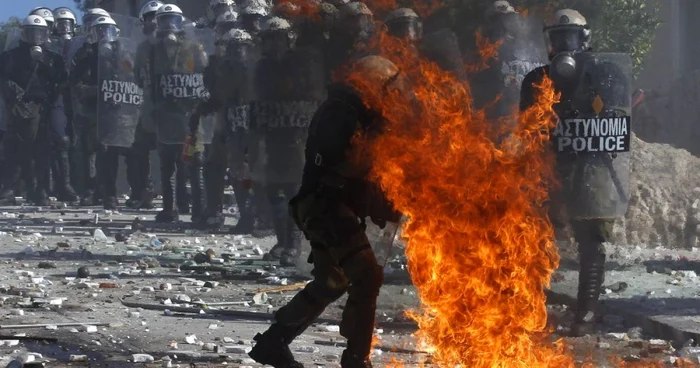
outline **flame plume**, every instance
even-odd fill
[[[396,64],[408,78],[414,97],[395,91],[383,93],[373,80],[362,74],[350,73],[346,80],[362,94],[364,102],[387,118],[383,134],[373,137],[360,137],[357,146],[366,163],[370,156],[373,163],[372,176],[408,220],[403,229],[409,270],[422,304],[421,310],[410,314],[419,324],[418,338],[433,352],[433,362],[439,366],[484,367],[573,367],[573,359],[566,353],[562,342],[550,343],[545,330],[547,317],[544,291],[559,260],[544,206],[547,196],[546,183],[552,182],[553,155],[547,150],[549,131],[556,119],[551,107],[558,97],[547,79],[539,87],[541,93],[534,107],[519,116],[519,124],[502,144],[494,143],[494,127],[500,122],[487,120],[483,112],[472,109],[470,92],[467,86],[433,64],[418,58],[412,48],[393,38],[379,35],[377,41],[381,54]]]

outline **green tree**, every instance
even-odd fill
[[[0,51],[5,50],[5,45],[7,41],[8,34],[12,28],[18,28],[21,24],[20,18],[15,17],[10,17],[7,21],[0,23]]]

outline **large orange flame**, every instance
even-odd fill
[[[547,317],[544,291],[559,261],[552,230],[543,205],[548,198],[546,186],[552,179],[553,158],[548,149],[548,132],[556,120],[551,106],[558,98],[549,79],[542,82],[536,105],[519,116],[519,124],[503,143],[495,143],[493,131],[497,121],[489,121],[483,112],[472,109],[469,88],[434,64],[419,59],[412,48],[393,38],[379,35],[378,46],[382,55],[394,62],[409,79],[414,99],[398,91],[383,93],[374,81],[362,74],[352,72],[347,80],[361,93],[366,104],[382,114],[387,123],[382,135],[361,141],[373,161],[372,175],[396,206],[408,219],[403,229],[410,274],[422,302],[422,309],[411,314],[421,328],[417,336],[433,351],[433,360],[438,366],[487,367],[568,367],[574,364],[561,342],[552,343],[547,339],[546,328]]]

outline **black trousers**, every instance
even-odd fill
[[[104,147],[98,154],[98,175],[100,180],[102,195],[103,193],[104,198],[117,197],[117,190],[116,185],[119,168],[119,157],[122,156],[128,157],[129,152],[127,148],[117,147]],[[127,172],[129,165],[127,161]]]
[[[157,149],[156,133],[146,131],[140,123],[136,129],[134,142],[130,151],[127,157],[127,179],[131,188],[131,198],[137,200],[143,200],[143,195],[153,195],[154,189],[154,185],[151,170],[150,153]]]
[[[186,196],[187,190],[186,185],[187,171],[190,175],[192,194],[191,198],[193,218],[203,214],[203,191],[204,185],[202,163],[202,153],[195,154],[191,162],[184,163],[183,152],[184,145],[180,144],[165,144],[159,143],[158,148],[162,185],[163,207],[164,211],[174,211],[176,202],[180,210],[184,205],[180,197]]]

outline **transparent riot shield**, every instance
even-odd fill
[[[367,237],[376,257],[378,264],[384,266],[396,255],[395,240],[398,234],[401,225],[400,223],[388,222],[383,229],[371,222],[368,218],[366,222],[367,226],[366,233]]]
[[[110,13],[112,19],[116,22],[118,27],[120,31],[120,37],[135,40],[140,40],[144,37],[140,20],[137,18],[121,14],[114,13]]]
[[[21,32],[20,28],[12,28],[8,30],[4,51],[7,51],[15,48],[20,45],[19,44],[21,37]]]
[[[188,23],[185,28],[187,37],[196,40],[201,43],[207,55],[210,57],[215,53],[215,45],[216,35],[213,29],[209,28],[199,28],[195,27],[194,23]],[[209,144],[213,139],[216,123],[216,115],[211,115],[209,116],[203,117],[200,123],[202,128],[202,138],[205,144]]]
[[[631,130],[632,63],[629,54],[587,52],[574,55],[575,73],[570,74],[569,83],[576,86],[572,93],[563,92],[571,96],[570,101],[562,101],[556,108],[560,118],[552,135],[553,144],[557,153],[557,169],[563,188],[563,196],[567,202],[566,210],[570,219],[614,218],[624,216],[628,207],[630,188]],[[555,58],[552,67],[555,71],[561,59]],[[556,81],[566,77],[558,76]]]
[[[76,36],[71,39],[69,44],[67,48],[67,51],[65,55],[66,59],[66,64],[68,68],[69,72],[70,72],[72,64],[73,59],[79,49],[83,47],[87,41],[87,37],[83,35],[79,35],[81,36]]]
[[[121,147],[128,148],[132,146],[139,119],[140,106],[143,98],[143,92],[135,82],[135,75],[134,62],[137,44],[134,40],[123,38],[118,38],[114,41],[102,41],[98,48],[98,88],[97,113],[97,129],[99,141],[106,146]]]
[[[208,58],[201,43],[195,38],[189,34],[174,42],[166,40],[160,40],[153,45],[153,74],[156,78],[152,81],[154,92],[154,116],[158,141],[164,144],[184,144],[190,132],[190,119],[197,105],[209,95],[204,85],[204,71],[208,62]],[[204,125],[200,124],[199,139],[203,139]]]

